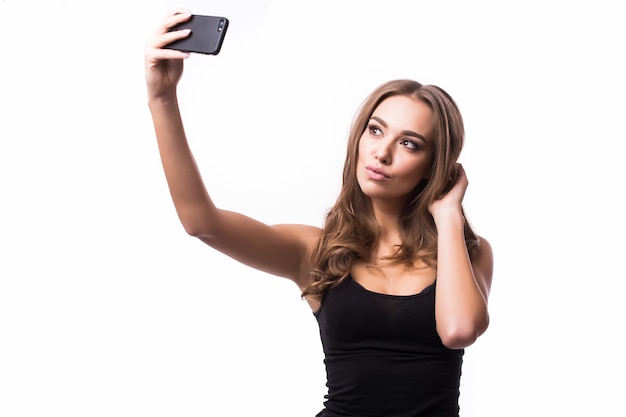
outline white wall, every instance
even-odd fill
[[[622,300],[624,233],[623,117],[626,88],[623,40],[626,36],[619,2],[528,1],[524,2],[320,1],[255,0],[103,2],[2,0],[0,4],[0,211],[0,416],[66,416],[313,416],[321,408],[324,380],[321,348],[314,319],[293,285],[242,266],[185,235],[176,218],[160,166],[145,97],[142,49],[146,37],[168,10],[182,4],[197,13],[226,15],[232,22],[220,56],[193,56],[188,60],[179,95],[190,141],[216,203],[267,222],[321,223],[338,190],[348,128],[357,106],[375,86],[391,78],[407,77],[442,86],[456,99],[466,119],[467,143],[462,159],[470,180],[465,207],[477,231],[490,239],[496,253],[490,330],[466,352],[461,398],[462,416],[618,415],[626,368],[620,354],[625,309]]]

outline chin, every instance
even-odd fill
[[[374,187],[369,187],[361,187],[361,190],[366,197],[370,199],[385,200],[395,200],[400,199],[404,200],[407,195],[389,192],[388,190],[372,189]]]

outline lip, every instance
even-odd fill
[[[380,169],[373,166],[366,166],[366,172],[369,178],[379,181],[384,181],[390,179],[390,176],[384,171]]]

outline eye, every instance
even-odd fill
[[[373,124],[369,124],[367,128],[371,135],[380,136],[382,135],[382,130],[377,126]]]
[[[411,150],[416,150],[420,148],[418,144],[415,142],[411,140],[407,139],[402,139],[400,142],[401,145]]]

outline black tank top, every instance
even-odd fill
[[[436,332],[434,311],[435,303],[435,284],[431,285],[418,294],[407,296],[392,296],[369,291],[349,277],[343,283],[328,290],[323,300],[321,308],[315,313],[319,326],[325,358],[328,391],[323,409],[316,417],[458,417],[459,411],[458,405],[463,349],[453,350],[446,348]]]

